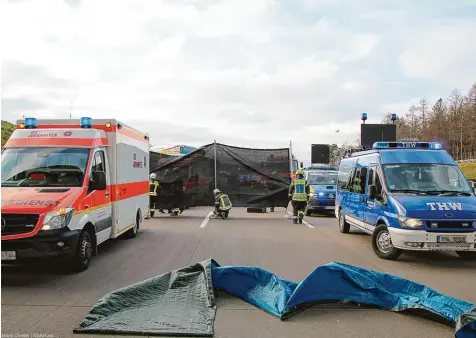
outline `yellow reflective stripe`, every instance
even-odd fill
[[[116,234],[120,234],[119,233],[127,230],[133,227],[134,224],[130,224],[128,225],[122,229],[116,228]]]
[[[108,202],[108,203],[86,209],[80,210],[81,211],[76,211],[72,214],[75,215],[77,215],[89,213],[89,212],[97,210],[102,208],[107,207],[111,205],[111,202]]]

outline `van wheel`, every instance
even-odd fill
[[[153,218],[155,213],[155,211],[151,211],[150,213],[150,217]]]
[[[372,247],[375,254],[382,259],[393,260],[397,259],[401,254],[402,250],[395,248],[392,243],[390,233],[385,225],[378,225],[375,229],[372,236]]]
[[[342,209],[341,209],[339,213],[339,228],[341,233],[349,233],[350,229],[350,224],[346,222],[345,217],[345,215]]]
[[[88,230],[84,230],[81,234],[78,241],[78,245],[76,253],[72,260],[72,266],[74,272],[80,272],[85,270],[89,267],[92,256],[93,251],[91,235]]]
[[[312,211],[311,210],[307,210],[306,208],[305,215],[307,216],[311,216],[312,215]]]
[[[137,235],[138,230],[140,221],[139,213],[137,213],[135,222],[132,228],[125,233],[125,237],[131,239],[136,237]]]
[[[476,252],[472,251],[456,251],[456,252],[461,258],[471,260],[476,260]]]

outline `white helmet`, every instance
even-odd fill
[[[155,173],[151,173],[150,175],[150,179],[154,180],[155,178],[156,180],[156,174]]]
[[[213,192],[215,195],[221,192],[220,191],[219,189],[218,189],[214,189]]]

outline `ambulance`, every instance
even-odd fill
[[[17,127],[2,150],[1,165],[1,191],[2,195],[1,216],[1,250],[2,264],[20,264],[42,260],[66,261],[76,271],[86,270],[99,245],[109,239],[122,236],[134,239],[148,210],[149,138],[147,134],[138,131],[114,119],[94,119],[84,117],[79,119],[57,120],[38,120],[32,117],[17,121]]]
[[[338,220],[339,228],[342,233],[348,233],[351,226],[371,235],[373,252],[380,258],[391,260],[397,259],[403,251],[455,251],[461,258],[476,259],[476,192],[469,184],[457,164],[443,148],[441,144],[436,142],[376,142],[372,149],[354,153],[342,160],[339,167],[335,213]]]

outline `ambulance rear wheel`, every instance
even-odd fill
[[[156,212],[152,211],[150,213],[150,217],[153,218],[155,213]]]
[[[76,272],[80,272],[85,270],[89,267],[93,252],[93,249],[91,235],[88,230],[84,230],[79,237],[77,251],[74,257],[72,262],[73,270]]]
[[[378,225],[375,229],[372,236],[372,247],[375,254],[380,258],[390,260],[394,260],[398,258],[401,254],[402,250],[395,248],[392,243],[390,233],[385,225]]]
[[[341,209],[339,213],[339,228],[341,233],[349,233],[350,229],[350,224],[346,222],[345,217],[345,215],[342,209]]]
[[[472,251],[456,251],[457,254],[462,258],[470,260],[476,260],[476,252]]]
[[[125,237],[128,238],[135,238],[137,235],[138,230],[140,221],[140,217],[139,213],[137,213],[135,222],[132,228],[125,233]]]

